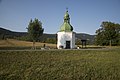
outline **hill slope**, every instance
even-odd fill
[[[0,28],[0,39],[10,38],[14,39],[12,38],[18,37],[27,36],[28,35],[27,32],[16,32],[12,31],[2,28]],[[90,41],[88,42],[92,44],[94,41],[94,39],[95,35],[91,35],[83,33],[76,33],[76,39],[80,39],[78,40],[82,39],[86,39]],[[54,34],[48,34],[44,33],[40,38],[40,39],[45,40],[48,38],[52,38],[56,39],[56,36],[58,35]]]
[[[0,28],[0,39],[9,38],[19,37],[27,35],[27,33],[25,32],[15,32],[2,28]]]

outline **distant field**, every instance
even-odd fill
[[[15,49],[19,50],[23,49],[21,50],[25,49],[23,50],[27,49],[31,49],[33,44],[32,42],[27,41],[23,41],[12,39],[9,39],[5,40],[0,40],[0,50],[17,50]],[[44,45],[45,44],[47,48],[57,49],[55,48],[57,47],[56,44],[43,43],[37,42],[36,41],[36,45],[37,49],[39,49],[43,47]],[[87,44],[87,48],[104,48],[102,46],[88,45]],[[82,46],[83,45],[79,45],[80,49]]]
[[[32,51],[0,51],[0,80],[120,80],[120,48],[113,48],[115,49],[103,50],[50,50]]]
[[[25,41],[21,41],[12,39],[8,39],[6,40],[0,40],[0,49],[4,48],[8,49],[6,48],[12,48],[12,47],[17,49],[18,48],[22,47],[25,48],[31,48],[33,44],[31,43],[33,42]],[[48,47],[52,48],[56,48],[56,44],[51,44],[45,43],[36,42],[36,47],[39,47],[37,48],[42,47],[43,47],[44,44]]]

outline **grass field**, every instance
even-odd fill
[[[12,39],[9,39],[5,40],[0,40],[0,50],[27,50],[25,49],[30,50],[32,48],[33,44],[32,42],[27,41],[23,41]],[[56,47],[56,44],[45,43],[36,42],[36,44],[35,44],[37,49],[43,48],[44,46],[44,44],[45,44],[47,48],[54,49],[56,49],[57,45]],[[92,49],[97,48],[95,49],[99,48],[103,48],[105,47],[92,45],[87,45],[87,49],[88,48]],[[82,47],[82,45],[79,45],[79,47]]]
[[[16,49],[31,49],[31,48],[33,45],[33,43],[28,41],[21,41],[13,39],[9,39],[5,40],[0,40],[0,50],[6,49],[10,50],[8,49],[13,49],[11,50]],[[44,46],[44,44],[48,47],[52,48],[56,48],[56,44],[52,44],[44,43],[36,42],[36,44],[35,44],[38,49]]]
[[[50,50],[32,51],[0,51],[0,80],[120,80],[120,50],[115,48],[114,49],[104,50]]]

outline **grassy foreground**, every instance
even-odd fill
[[[0,51],[0,80],[120,80],[120,53],[119,49],[114,49],[110,50],[49,50],[43,51],[45,50],[39,51]]]

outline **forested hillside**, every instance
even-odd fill
[[[30,39],[27,32],[16,32],[2,28],[0,28],[0,39],[3,40],[9,38],[11,39],[15,39],[27,41],[33,41],[31,40]],[[39,39],[38,41],[42,42],[51,43],[56,43],[56,41],[57,35],[55,34],[50,34],[44,33]],[[93,44],[94,43],[94,39],[95,35],[91,35],[83,33],[76,33],[76,41],[80,42],[81,39],[85,39],[89,41],[88,42],[89,44]]]

